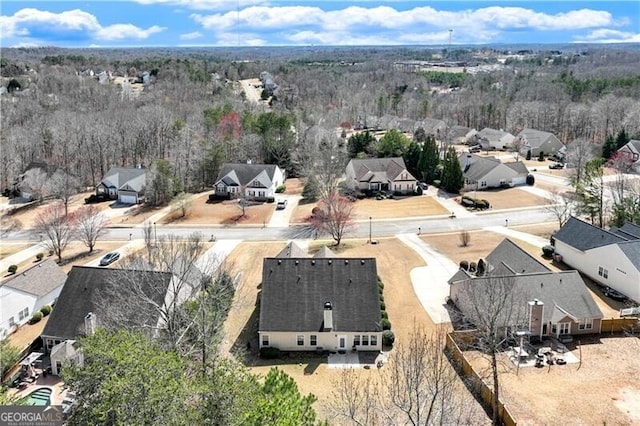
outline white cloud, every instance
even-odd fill
[[[145,5],[153,5],[160,4],[183,7],[194,10],[205,10],[222,11],[235,10],[255,5],[265,4],[269,2],[265,0],[134,0],[138,3]]]
[[[349,6],[339,10],[326,11],[314,6],[253,6],[242,9],[209,14],[192,14],[191,18],[205,29],[218,33],[233,32],[233,29],[258,33],[269,31],[273,34],[282,33],[287,35],[282,37],[292,43],[331,44],[350,44],[354,40],[361,40],[367,43],[371,40],[385,40],[384,44],[413,43],[447,43],[449,35],[448,29],[454,29],[454,43],[484,43],[494,41],[502,34],[511,30],[552,31],[570,31],[616,25],[612,15],[606,11],[586,9],[575,10],[564,13],[550,14],[521,7],[492,6],[473,10],[449,11],[437,10],[428,6],[404,10],[398,10],[389,6],[364,7],[360,6]],[[176,0],[157,0],[175,2]]]
[[[116,24],[101,28],[96,32],[95,37],[99,39],[108,41],[115,40],[135,39],[138,40],[146,39],[151,35],[164,31],[167,28],[158,26],[153,26],[146,29],[142,29],[131,24]]]
[[[592,31],[585,36],[575,37],[575,42],[602,43],[640,43],[640,33],[625,32],[623,31],[602,28]]]
[[[196,31],[197,32],[193,32],[182,34],[180,35],[180,39],[183,40],[193,40],[199,38],[200,38],[204,35],[200,32]]]
[[[99,41],[124,40],[129,39],[138,40],[145,39],[152,35],[165,30],[164,27],[154,26],[144,29],[131,24],[117,24],[106,26],[102,26],[94,15],[78,9],[56,13],[30,8],[18,10],[13,16],[0,16],[0,35],[3,39],[16,38],[32,38],[36,40],[18,40],[15,45],[22,43],[41,44],[36,39],[45,37],[47,42],[60,38],[69,38],[76,39],[80,38],[95,39]]]

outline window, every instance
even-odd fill
[[[589,330],[593,328],[593,319],[589,318],[588,319],[584,319],[579,321],[579,330]]]
[[[13,316],[9,318],[9,323],[10,327],[12,327],[16,325],[14,317]]]
[[[559,323],[559,335],[568,334],[570,333],[570,323]]]
[[[298,335],[297,338],[297,345],[299,346],[303,346],[304,344],[304,335]]]
[[[312,346],[316,346],[317,344],[317,336],[315,335],[311,335],[310,338],[310,345]]]
[[[608,278],[608,270],[600,266],[598,268],[598,275],[601,276],[606,279]]]
[[[262,335],[262,346],[269,346],[269,336],[267,335]]]
[[[360,335],[354,335],[353,345],[355,346],[359,346],[360,344]]]
[[[21,321],[26,318],[28,317],[29,313],[29,308],[27,307],[19,312],[19,321]]]
[[[368,346],[369,335],[368,337],[368,335],[363,335],[362,338],[362,345],[364,346]]]
[[[371,346],[377,346],[377,337],[376,335],[372,335],[371,334],[370,339]]]

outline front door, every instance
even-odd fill
[[[341,335],[339,336],[338,337],[338,349],[343,350],[341,349],[345,349],[346,345],[346,337],[345,335]]]

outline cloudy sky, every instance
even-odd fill
[[[189,0],[49,1],[1,0],[0,41],[2,47],[38,46],[86,47],[171,46],[394,45],[447,45],[451,36],[451,44],[523,43],[612,43],[627,42],[640,43],[640,0],[618,1],[384,1],[362,0],[348,1],[326,0]]]

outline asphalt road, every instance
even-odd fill
[[[395,235],[401,233],[417,233],[419,227],[422,234],[450,232],[479,229],[489,226],[506,226],[527,225],[539,223],[556,222],[556,218],[543,207],[536,208],[516,209],[482,212],[470,217],[461,217],[451,218],[447,216],[416,218],[375,219],[356,222],[351,230],[344,234],[346,238],[376,238]],[[205,225],[191,226],[157,225],[157,238],[168,234],[185,237],[197,232],[202,233],[207,240],[213,235],[217,239],[226,239],[255,241],[268,240],[308,239],[313,237],[313,232],[304,226],[260,227],[228,226],[209,226]],[[131,227],[110,228],[100,240],[124,241],[144,238],[142,225]],[[7,241],[37,241],[37,237],[28,230],[11,233],[3,238]]]

